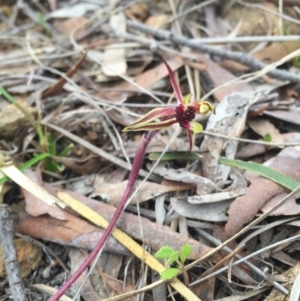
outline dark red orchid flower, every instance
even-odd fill
[[[136,131],[160,130],[168,127],[175,123],[179,123],[180,127],[185,128],[188,136],[190,149],[191,151],[192,145],[192,132],[197,134],[201,132],[203,129],[202,125],[194,120],[197,114],[205,115],[210,111],[214,113],[214,107],[210,102],[206,101],[196,101],[189,103],[190,99],[190,95],[183,97],[178,84],[176,81],[175,76],[173,72],[167,62],[163,58],[163,61],[168,71],[170,79],[172,86],[177,98],[178,106],[173,108],[160,108],[154,109],[142,117],[132,124],[123,129],[123,132]]]

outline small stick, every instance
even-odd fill
[[[9,283],[10,288],[13,301],[14,300],[23,301],[28,301],[25,293],[25,288],[21,278],[17,257],[17,254],[14,246],[13,239],[13,220],[11,214],[11,210],[5,205],[0,205],[0,237],[3,250],[5,266]]]
[[[290,292],[289,291],[277,282],[266,275],[263,270],[260,269],[250,262],[244,259],[244,264],[246,265],[261,277],[272,285],[284,294],[286,295]],[[201,229],[197,229],[197,233],[198,232],[204,237],[217,246],[218,246],[222,243],[217,239]],[[233,252],[234,251],[227,246],[222,247],[227,253],[232,254]],[[240,259],[244,258],[240,255],[235,253],[236,258]]]
[[[196,39],[189,39],[184,37],[165,30],[154,29],[143,24],[131,21],[127,21],[128,28],[132,30],[136,30],[152,36],[156,38],[163,39],[169,41],[178,45],[186,46],[192,49],[207,53],[211,55],[216,56],[222,59],[227,59],[235,61],[247,66],[252,70],[256,71],[262,69],[267,66],[255,58],[251,55],[240,52],[235,52],[218,48],[203,44]],[[283,70],[274,69],[268,73],[271,76],[283,80],[287,80],[294,83],[299,83],[300,79],[300,76]]]

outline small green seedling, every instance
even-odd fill
[[[265,162],[267,154],[268,150],[269,152],[270,147],[266,145],[264,146],[264,150],[265,148],[262,160],[262,163]],[[271,134],[267,133],[263,138],[263,141],[267,142],[271,142],[272,141],[272,137]]]
[[[287,53],[288,54],[292,53],[294,50],[298,49],[298,41],[294,41],[296,42],[284,42],[283,45],[285,46]],[[295,67],[299,67],[300,65],[300,56],[297,56],[292,59],[292,65]],[[283,29],[283,32],[279,34],[288,36],[291,35],[291,31],[288,29]]]
[[[9,94],[4,88],[0,86],[0,94],[12,104],[13,104],[23,113],[25,117],[28,121],[33,127],[35,129],[38,136],[39,144],[41,149],[41,153],[35,154],[35,159],[28,161],[28,165],[25,161],[24,166],[30,166],[31,166],[32,162],[38,162],[42,160],[44,163],[45,169],[52,172],[60,172],[64,170],[64,166],[55,162],[51,157],[58,156],[65,157],[72,148],[74,144],[70,144],[66,147],[58,154],[56,146],[57,148],[56,142],[53,138],[51,134],[42,128],[40,116],[36,122],[29,113],[18,104],[14,97]],[[6,181],[6,178],[2,178],[0,181]],[[27,168],[24,167],[23,170]]]
[[[51,38],[52,36],[51,31],[49,29],[49,27],[48,27],[46,22],[42,14],[41,13],[37,13],[36,18],[37,16],[37,20],[40,25],[45,31],[46,35]]]
[[[172,247],[168,247],[168,246],[160,248],[155,254],[155,258],[160,259],[165,259],[167,263],[168,268],[164,271],[161,274],[161,278],[167,280],[169,280],[175,277],[181,272],[183,273],[185,281],[185,283],[188,287],[189,283],[189,278],[186,270],[185,269],[184,264],[186,260],[191,254],[191,246],[190,244],[187,244],[183,245],[180,251],[175,251]],[[175,267],[170,267],[173,265],[178,265]]]
[[[74,144],[70,144],[66,147],[58,154],[57,151],[57,147],[56,142],[51,134],[52,133],[47,132],[44,134],[43,132],[40,136],[40,144],[44,151],[50,155],[49,157],[45,158],[44,163],[45,169],[52,172],[61,172],[65,169],[63,165],[56,162],[51,158],[55,156],[65,157],[72,148]]]
[[[263,141],[267,142],[271,142],[272,141],[272,137],[271,134],[267,133],[263,138]]]

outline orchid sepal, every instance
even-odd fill
[[[190,100],[191,96],[191,94],[187,94],[189,95],[185,95],[183,98],[183,104],[185,107],[189,105]]]
[[[184,102],[182,94],[179,86],[176,80],[175,75],[168,63],[162,58],[163,61],[167,69],[172,86],[177,98],[178,104],[184,104]]]
[[[154,125],[165,124],[162,122],[166,121],[170,121],[168,120],[174,119],[173,123],[176,122],[174,110],[174,108],[158,108],[152,110],[142,117],[129,126],[125,127],[122,131],[124,132],[135,131],[143,130],[146,126],[150,125]]]
[[[133,126],[135,127],[129,126],[123,129],[123,132],[136,131],[154,131],[158,130],[165,129],[176,123],[176,119],[174,118],[166,120],[160,121],[159,121],[151,123],[139,125]]]

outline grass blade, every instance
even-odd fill
[[[226,165],[253,172],[258,174],[290,190],[294,190],[298,187],[300,183],[290,177],[287,176],[282,173],[270,168],[258,163],[254,162],[246,162],[239,160],[234,160],[223,157],[220,157],[219,160],[220,163]],[[168,152],[160,159],[164,161],[177,160],[202,160],[202,156],[198,154],[193,153],[179,152]],[[149,155],[149,159],[154,161],[157,160],[161,153],[156,152]]]

